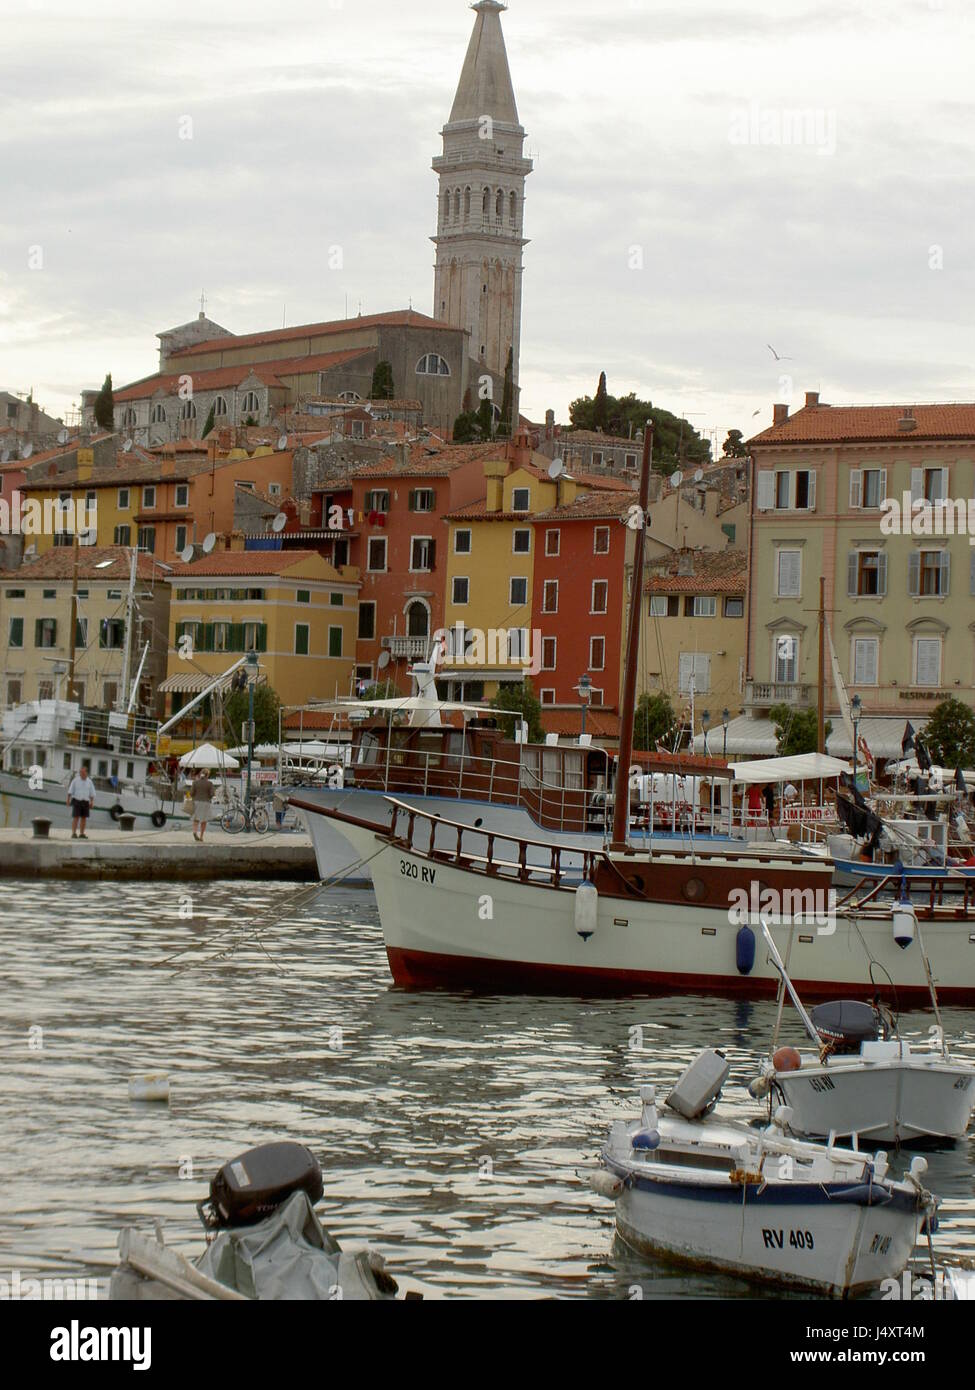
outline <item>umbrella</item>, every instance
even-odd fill
[[[204,743],[180,758],[179,763],[182,768],[202,768],[209,769],[222,768],[226,770],[237,770],[240,766],[239,762],[227,752],[217,748],[212,743]]]

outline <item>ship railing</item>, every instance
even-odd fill
[[[975,912],[975,876],[950,871],[914,874],[906,881],[908,899],[921,918],[968,921]],[[860,912],[873,906],[880,906],[880,900],[893,894],[900,898],[904,876],[893,868],[881,879],[865,877],[857,881],[836,903],[837,911]]]

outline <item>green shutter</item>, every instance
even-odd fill
[[[206,652],[212,652],[215,650],[214,639],[214,623],[205,623],[203,626],[203,637],[202,650]]]
[[[264,654],[267,650],[267,626],[265,622],[257,625],[257,651]]]
[[[329,627],[329,657],[341,657],[343,646],[343,631],[341,627]]]

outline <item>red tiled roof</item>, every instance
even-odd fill
[[[389,458],[366,465],[356,470],[355,478],[442,477],[448,476],[458,468],[475,460],[504,461],[504,445],[499,447],[496,443],[432,446],[428,443],[416,443],[411,446],[408,463]]]
[[[683,558],[689,558],[693,568],[693,574],[678,574],[681,555],[676,555],[650,565],[644,592],[659,594],[674,593],[690,593],[699,594],[716,593],[737,595],[746,592],[747,556],[743,550],[730,549],[721,552],[705,551],[683,552]]]
[[[128,584],[131,562],[131,549],[123,547],[102,547],[78,546],[78,575],[87,581],[100,580],[119,586]],[[73,547],[61,546],[53,548],[37,558],[26,562],[16,570],[0,571],[0,579],[39,580],[70,579],[74,572],[75,553]],[[146,553],[140,553],[137,562],[137,578],[147,580],[167,580],[185,567],[180,565],[164,564]]]
[[[618,520],[627,516],[630,506],[639,506],[639,496],[637,492],[625,488],[622,492],[595,490],[577,496],[573,502],[552,508],[534,516],[532,520],[536,522],[549,522],[555,520],[570,522],[597,519]]]
[[[280,378],[304,372],[328,370],[366,354],[370,349],[357,348],[332,353],[252,363],[243,363],[193,372],[189,367],[182,373],[156,374],[121,388],[113,393],[114,403],[151,398],[158,390],[167,395],[174,395],[182,376],[191,375],[194,390],[216,390],[238,386],[251,375],[257,376],[266,386],[283,386]]]
[[[975,440],[975,404],[962,403],[925,405],[837,406],[819,403],[803,407],[781,424],[772,426],[752,438],[749,445],[770,446],[786,443],[827,443],[931,440],[960,438]],[[916,422],[916,429],[902,430],[899,423],[909,413]]]
[[[613,477],[609,475],[602,475],[586,473],[573,473],[569,474],[578,482],[591,489],[603,491],[630,492],[634,490],[633,482]]]
[[[224,350],[308,338],[353,331],[364,328],[391,326],[414,326],[420,328],[458,330],[456,326],[436,320],[412,310],[401,310],[334,321],[321,322],[250,334],[221,337],[190,345],[173,353],[172,357],[187,357],[215,350]]]
[[[279,575],[308,560],[322,560],[319,552],[311,550],[265,551],[248,551],[233,550],[210,553],[187,565],[179,566],[178,577],[214,576]]]
[[[581,717],[582,713],[581,709],[554,709],[550,707],[542,707],[541,722],[546,733],[554,733],[562,737],[578,737],[582,730]],[[596,709],[588,709],[586,716],[586,732],[597,738],[606,739],[620,739],[620,715],[614,712],[606,712]]]

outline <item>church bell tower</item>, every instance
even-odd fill
[[[473,5],[475,23],[451,113],[442,133],[444,152],[432,161],[440,180],[435,281],[434,318],[470,330],[470,352],[476,363],[495,379],[495,404],[501,406],[501,388],[510,349],[512,353],[516,425],[518,393],[524,236],[525,182],[533,163],[522,155],[526,134],[519,121],[500,17],[506,6],[497,0],[478,0]]]

